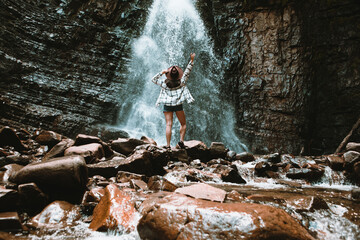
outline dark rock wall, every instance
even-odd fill
[[[1,28],[0,33],[0,100],[1,116],[0,125],[41,127],[45,129],[52,129],[69,136],[76,134],[97,123],[110,124],[115,123],[117,119],[118,104],[117,97],[121,92],[121,87],[124,77],[121,73],[125,72],[127,60],[131,49],[131,40],[139,34],[144,26],[148,8],[151,2],[134,0],[123,1],[87,0],[55,1],[21,1],[1,0],[0,5]]]
[[[222,92],[235,106],[238,133],[253,152],[277,151],[294,153],[317,154],[323,152],[333,152],[349,131],[360,115],[360,81],[359,77],[360,65],[359,59],[360,41],[360,2],[353,0],[344,1],[340,0],[329,1],[321,0],[293,1],[238,1],[200,0],[197,4],[216,47],[216,51],[224,60],[225,77]],[[359,134],[354,134],[353,138],[358,138]]]

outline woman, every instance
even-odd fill
[[[162,72],[157,74],[152,78],[152,82],[160,86],[161,88],[160,94],[155,105],[164,104],[163,112],[164,112],[166,123],[166,139],[167,143],[166,148],[170,149],[171,133],[173,121],[173,113],[175,112],[178,119],[180,123],[180,140],[177,145],[181,148],[185,148],[184,144],[184,140],[186,129],[186,120],[185,115],[182,104],[185,100],[189,103],[193,102],[194,100],[189,91],[186,85],[190,73],[192,69],[195,53],[190,54],[191,59],[184,72],[180,67],[176,66],[172,66]],[[167,79],[163,80],[160,80],[160,77],[165,74]]]

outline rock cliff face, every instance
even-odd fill
[[[224,98],[228,98],[236,109],[237,132],[253,152],[269,152],[279,151],[298,154],[302,148],[309,154],[334,151],[337,146],[359,117],[360,77],[360,5],[357,0],[338,0],[274,1],[197,0],[197,4],[218,53],[224,61],[225,71],[223,88]],[[118,116],[119,103],[117,98],[122,92],[122,85],[126,76],[126,66],[130,52],[131,42],[142,30],[151,1],[128,0],[119,2],[114,0],[77,0],[59,1],[49,0],[25,1],[0,0],[0,40],[0,100],[1,114],[0,125],[40,127],[53,130],[71,137],[80,132],[86,133],[95,124],[115,124]],[[352,140],[358,142],[360,134],[356,133]]]
[[[228,96],[235,106],[238,132],[244,139],[251,150],[255,152],[281,151],[299,154],[302,148],[307,154],[316,154],[322,152],[333,152],[355,123],[360,113],[360,79],[359,75],[360,67],[359,57],[360,53],[360,4],[356,0],[336,1],[275,1],[215,1],[201,0],[198,5],[216,46],[217,52],[225,60],[225,72],[223,90],[224,96]],[[358,139],[360,134],[352,136]]]
[[[151,3],[147,1],[130,0],[126,1],[84,0],[54,1],[50,0],[39,1],[21,1],[1,0],[0,5],[1,32],[0,67],[1,78],[0,89],[1,125],[41,127],[45,129],[52,129],[69,136],[76,134],[97,123],[106,124],[116,123],[118,105],[117,101],[123,80],[123,74],[131,46],[131,40],[139,34],[145,22],[147,9]]]

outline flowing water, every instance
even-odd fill
[[[196,53],[194,66],[188,82],[188,86],[196,101],[191,104],[184,104],[187,121],[187,140],[194,139],[201,140],[208,144],[217,141],[224,142],[226,146],[232,150],[239,152],[246,150],[246,146],[242,144],[234,132],[234,120],[232,107],[221,99],[220,84],[227,80],[222,78],[222,71],[221,60],[217,59],[213,51],[213,46],[207,34],[203,23],[196,9],[192,0],[155,0],[150,10],[148,18],[143,34],[132,42],[132,57],[129,62],[127,80],[124,91],[125,95],[120,97],[122,102],[119,118],[119,127],[130,133],[132,137],[140,137],[144,135],[154,139],[161,145],[165,145],[165,122],[161,107],[156,107],[155,103],[161,88],[151,82],[152,76],[172,65],[178,65],[185,69],[190,59],[190,52]],[[179,124],[175,116],[173,128],[172,146],[179,140]]]

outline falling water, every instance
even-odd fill
[[[165,144],[165,122],[161,107],[156,107],[155,103],[160,91],[159,87],[151,82],[152,76],[172,65],[180,65],[184,70],[190,59],[190,53],[195,51],[196,55],[193,69],[188,82],[188,86],[195,99],[194,103],[184,105],[187,121],[187,140],[194,139],[201,140],[208,144],[217,141],[224,142],[227,147],[238,152],[246,150],[246,146],[242,144],[234,132],[234,120],[232,107],[228,103],[221,100],[220,85],[224,81],[222,72],[221,63],[214,54],[212,44],[206,33],[204,25],[196,9],[192,0],[155,0],[150,10],[148,18],[143,34],[132,42],[132,56],[128,66],[127,81],[124,91],[124,96],[120,97],[123,103],[120,111],[119,120],[120,127],[130,133],[132,137],[139,137],[145,135],[154,139],[161,145]],[[174,116],[172,146],[179,140],[178,130],[180,125]]]

